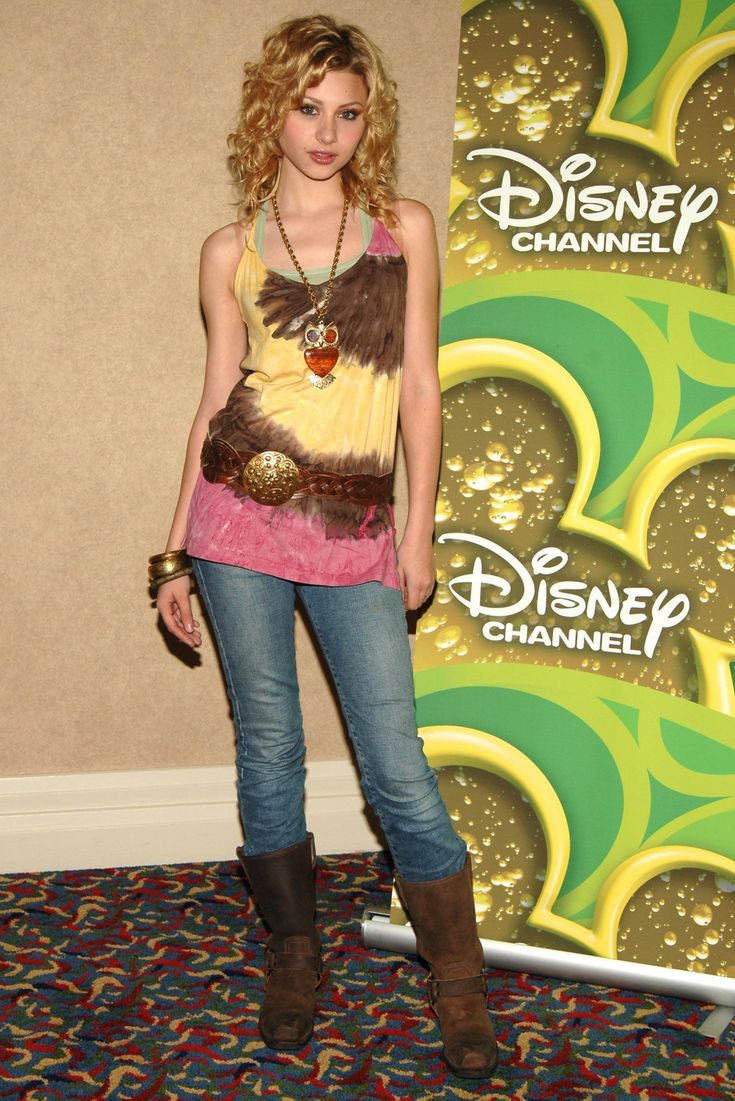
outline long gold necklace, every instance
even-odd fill
[[[309,383],[320,389],[326,388],[336,379],[330,372],[337,362],[339,357],[338,332],[337,326],[325,320],[332,294],[346,223],[349,205],[349,199],[345,197],[342,215],[334,257],[324,296],[321,302],[318,301],[303,269],[297,260],[282,223],[275,195],[271,201],[275,220],[285,247],[294,265],[304,284],[313,305],[317,321],[308,323],[304,335],[305,345],[304,356],[309,372],[307,376]]]

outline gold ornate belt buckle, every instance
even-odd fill
[[[243,469],[242,484],[247,494],[260,504],[276,505],[284,503],[291,498],[298,487],[300,480],[297,466],[288,456],[276,451],[263,451],[250,459]]]

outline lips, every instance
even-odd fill
[[[309,155],[316,163],[325,165],[330,164],[336,159],[336,153],[329,153],[315,150],[309,152]]]

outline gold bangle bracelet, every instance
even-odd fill
[[[156,592],[161,585],[171,580],[175,580],[181,577],[193,575],[193,570],[190,566],[175,572],[157,576],[149,580],[150,587]]]
[[[152,565],[166,562],[182,557],[187,558],[189,557],[185,548],[180,548],[175,550],[163,552],[152,556],[147,560]]]
[[[171,578],[175,574],[181,576],[182,572],[192,572],[191,558],[184,548],[175,551],[164,552],[153,556],[148,560],[148,576],[150,584],[156,584]]]

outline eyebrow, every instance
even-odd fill
[[[366,105],[361,101],[349,101],[351,102],[339,105],[338,109],[343,109],[349,107],[363,107]],[[315,97],[305,94],[303,97],[304,100],[309,100],[316,104],[323,105],[323,101]]]

